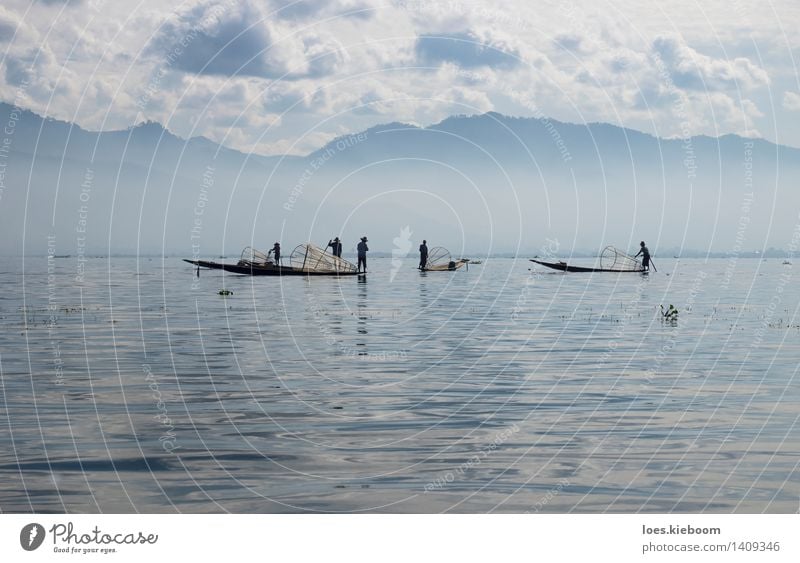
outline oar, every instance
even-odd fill
[[[651,257],[650,259],[650,263],[652,266],[655,272],[657,273],[657,269]]]

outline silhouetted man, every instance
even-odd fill
[[[281,252],[280,243],[276,241],[272,249],[268,252],[268,257],[270,253],[274,255],[274,261],[277,267],[278,266],[280,265],[280,260]]]
[[[367,244],[368,240],[366,236],[363,236],[357,246],[358,262],[357,268],[360,274],[362,266],[363,263],[363,272],[366,273],[367,271],[367,263],[366,254],[369,250]]]
[[[424,239],[419,248],[420,255],[419,270],[423,270],[426,268],[428,256],[428,248],[425,240]]]
[[[648,270],[649,272],[650,266],[650,253],[644,241],[640,241],[640,251],[633,257],[635,258],[642,254],[642,262],[643,270]]]
[[[337,236],[331,241],[329,240],[327,247],[331,247],[333,255],[337,257],[341,258],[342,252],[342,244]]]

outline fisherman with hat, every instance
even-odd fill
[[[274,262],[276,266],[280,266],[281,247],[279,242],[275,242],[273,248],[269,251],[267,256],[269,257],[270,254],[274,254]]]
[[[420,257],[419,268],[421,270],[425,270],[427,265],[428,255],[428,250],[427,241],[423,239],[423,241],[419,248]]]
[[[360,274],[362,265],[363,263],[363,272],[366,273],[367,271],[367,265],[366,254],[369,250],[367,244],[368,240],[366,236],[363,236],[357,246],[358,262],[358,271]]]
[[[651,259],[650,252],[646,245],[644,241],[640,241],[640,249],[638,253],[633,257],[637,257],[642,254],[642,269],[649,272]]]
[[[341,258],[342,252],[342,244],[340,241],[339,237],[335,237],[333,240],[329,240],[327,247],[332,247],[332,254],[337,257]]]

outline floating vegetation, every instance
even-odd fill
[[[767,328],[780,329],[786,328],[789,329],[800,329],[800,324],[794,323],[794,324],[789,320],[785,321],[781,317],[775,321],[766,323]]]
[[[678,318],[678,309],[674,307],[671,303],[666,311],[665,310],[663,304],[660,307],[662,315],[665,320],[672,321],[676,321]]]
[[[85,307],[72,307],[66,306],[59,309],[62,311],[67,314],[78,312],[86,311],[89,310]]]
[[[218,293],[219,295],[224,296],[228,296],[233,295],[233,292],[230,290],[224,289],[220,289]]]

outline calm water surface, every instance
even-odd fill
[[[800,342],[798,277],[779,260],[657,260],[659,274],[550,274],[524,260],[490,259],[465,271],[419,274],[411,257],[397,270],[390,259],[371,259],[368,279],[253,278],[193,269],[176,258],[90,258],[80,282],[75,258],[56,259],[34,258],[0,260],[0,356],[2,427],[0,434],[0,511],[79,512],[354,512],[617,512],[640,511],[797,512],[800,504],[800,434],[798,430]],[[672,303],[681,310],[677,322],[664,322],[657,310]]]

